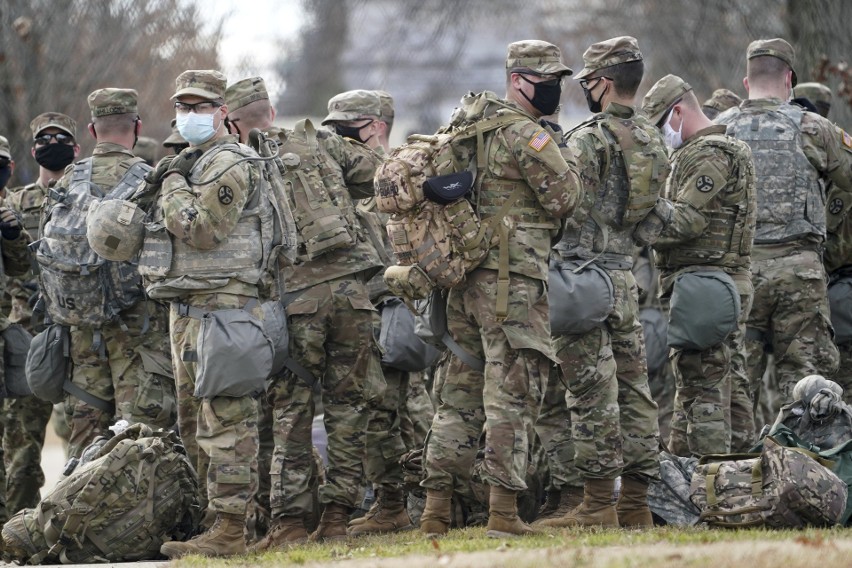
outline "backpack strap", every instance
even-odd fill
[[[64,390],[73,396],[81,400],[87,404],[104,412],[110,414],[114,413],[114,405],[110,402],[93,395],[84,389],[73,383],[67,378],[63,384]]]
[[[103,198],[104,200],[115,199],[119,199],[123,200],[128,199],[134,194],[139,186],[144,183],[144,176],[153,169],[140,159],[140,161],[136,162],[130,166],[119,181]]]

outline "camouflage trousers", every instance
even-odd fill
[[[668,449],[675,454],[683,457],[730,453],[735,446],[738,451],[747,451],[754,443],[754,419],[749,386],[744,367],[743,344],[746,322],[751,306],[753,291],[750,278],[746,275],[731,275],[737,286],[741,303],[737,329],[722,342],[703,351],[672,349],[669,362],[674,372],[676,388]],[[668,312],[672,289],[667,289],[661,297],[664,307]]]
[[[153,301],[142,301],[120,313],[120,321],[103,326],[98,334],[92,328],[71,328],[71,340],[72,382],[95,397],[114,405],[113,412],[104,411],[70,395],[66,395],[66,411],[71,429],[68,452],[72,456],[79,457],[84,448],[97,437],[108,433],[107,428],[121,418],[131,423],[141,422],[153,428],[168,428],[174,425],[176,406],[171,369],[168,363],[168,346],[165,308]]]
[[[453,354],[443,359],[435,378],[434,391],[437,401],[437,409],[426,444],[423,462],[426,475],[420,486],[430,489],[447,489],[467,484],[485,430],[484,456],[479,473],[481,480],[491,486],[500,486],[519,491],[527,488],[526,480],[529,448],[534,435],[534,426],[546,385],[552,353],[546,286],[541,280],[511,273],[508,315],[502,323],[496,318],[497,298],[497,271],[478,268],[468,275],[466,282],[450,290],[447,302],[447,318],[449,333],[467,353],[485,362],[485,372],[473,369]]]
[[[249,516],[254,524],[253,528],[259,535],[268,527],[270,517],[270,501],[271,479],[270,473],[274,446],[274,435],[273,431],[274,417],[272,406],[265,392],[258,397],[258,436],[259,444],[257,466],[257,488],[253,502],[250,506]]]
[[[649,386],[652,397],[658,406],[658,424],[661,440],[668,441],[671,433],[671,425],[674,409],[674,402],[676,387],[674,373],[671,365],[668,361],[654,373],[649,373]]]
[[[427,435],[433,419],[435,411],[431,398],[427,390],[426,372],[408,373],[407,388],[400,406],[400,430],[405,447],[410,450],[423,447]]]
[[[407,448],[402,436],[401,427],[401,420],[404,413],[409,380],[409,373],[382,365],[382,370],[386,385],[384,396],[370,411],[366,440],[366,457],[364,467],[367,480],[376,485],[397,485],[403,482],[403,471],[399,459],[411,448]]]
[[[797,381],[810,374],[819,374],[829,377],[837,370],[839,358],[837,349],[833,342],[833,330],[830,323],[827,295],[827,278],[819,253],[812,251],[801,251],[788,256],[752,261],[752,273],[755,295],[747,325],[746,342],[748,373],[753,393],[760,393],[759,386],[766,369],[767,352],[772,352],[775,362],[775,389],[778,394],[777,403],[768,411],[771,416],[777,415],[781,405],[789,402],[792,390]]]
[[[47,426],[52,413],[53,405],[34,396],[28,396],[17,398],[9,398],[3,402],[2,421],[3,425],[2,444],[5,454],[4,458],[6,475],[5,486],[7,510],[10,516],[23,509],[36,507],[40,499],[40,488],[45,484],[45,476],[41,466],[41,457]]]
[[[657,408],[649,389],[642,327],[638,318],[638,290],[633,274],[628,270],[608,270],[614,286],[615,304],[603,327],[595,329],[581,336],[560,336],[555,339],[562,378],[567,384],[567,405],[571,412],[572,434],[575,447],[575,465],[583,479],[613,479],[621,474],[654,480],[659,476]]]
[[[258,430],[258,401],[253,397],[215,397],[211,399],[198,399],[193,396],[196,380],[196,347],[201,320],[179,314],[178,303],[172,303],[169,314],[172,363],[177,388],[179,432],[188,454],[199,475],[199,489],[202,500],[207,499],[207,506],[212,512],[245,516],[249,504],[257,490]],[[242,308],[253,298],[227,293],[194,294],[180,300],[181,302],[205,311]],[[255,317],[263,318],[259,303],[250,311]]]
[[[363,280],[353,275],[317,284],[305,290],[287,308],[290,343],[290,356],[321,384],[324,423],[328,438],[327,445],[328,466],[325,483],[318,489],[322,504],[336,503],[353,508],[359,504],[359,493],[364,481],[363,465],[370,408],[380,401],[385,389],[376,337],[380,324],[380,317],[372,304]],[[268,390],[269,400],[273,407],[275,448],[271,466],[271,516],[306,516],[313,512],[313,501],[310,483],[315,470],[311,432],[315,408],[312,387],[290,370],[273,378]]]
[[[572,487],[582,487],[583,481],[574,463],[575,448],[571,434],[571,416],[566,404],[567,384],[555,364],[551,367],[540,413],[535,428],[545,453],[549,471],[549,490],[560,490]]]

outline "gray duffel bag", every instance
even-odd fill
[[[382,351],[382,363],[387,366],[407,372],[417,372],[422,371],[434,365],[440,355],[440,351],[432,345],[428,344],[415,334],[415,320],[413,315],[406,305],[399,298],[391,298],[384,302],[381,311],[381,328],[379,341]]]
[[[703,270],[680,274],[675,280],[671,297],[668,330],[668,344],[670,348],[702,351],[723,341],[736,329],[740,310],[740,297],[732,277],[721,270]]]
[[[549,264],[548,281],[548,296],[551,331],[552,335],[580,335],[602,325],[612,311],[615,301],[613,283],[607,272],[595,264],[582,261],[564,261],[552,259]]]
[[[27,356],[25,369],[27,381],[33,395],[43,400],[53,403],[63,402],[65,395],[64,384],[69,373],[70,349],[70,329],[63,325],[54,323],[48,326],[33,338]]]
[[[4,343],[4,378],[7,397],[22,397],[32,395],[26,376],[26,361],[33,337],[21,324],[14,323],[2,332]]]

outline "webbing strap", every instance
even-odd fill
[[[707,500],[707,507],[714,507],[718,502],[715,490],[715,479],[722,462],[716,462],[709,466],[705,481]]]
[[[311,372],[292,357],[288,357],[284,362],[284,366],[305,383],[309,387],[313,388],[317,381],[316,377]]]
[[[474,356],[462,348],[451,336],[447,331],[441,339],[441,340],[454,355],[471,368],[480,372],[484,372],[485,368],[485,361]]]
[[[117,184],[104,196],[104,200],[119,199],[128,199],[134,194],[136,190],[144,181],[144,175],[153,169],[141,160],[132,165],[127,170]]]
[[[572,271],[577,274],[578,274],[589,265],[594,262],[603,254],[607,251],[609,236],[608,226],[607,226],[606,222],[600,214],[599,211],[593,208],[589,211],[589,215],[601,231],[603,237],[602,250],[599,252],[592,258],[583,263]]]
[[[114,411],[114,407],[112,403],[95,396],[72,382],[67,378],[63,384],[64,390],[73,396],[81,400],[87,404],[107,413],[111,413]]]
[[[751,493],[754,498],[758,499],[763,495],[762,482],[762,463],[760,459],[757,459],[752,469],[751,476]]]
[[[496,297],[497,305],[495,315],[498,322],[502,323],[506,318],[508,314],[508,302],[510,278],[509,273],[508,228],[502,222],[499,226],[500,234],[498,264],[497,291]]]

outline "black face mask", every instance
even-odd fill
[[[335,131],[338,135],[355,140],[363,144],[365,144],[373,137],[371,136],[366,139],[362,139],[360,135],[360,131],[370,125],[372,121],[362,126],[346,126],[338,123],[334,125]]]
[[[520,75],[523,80],[530,84],[534,85],[534,94],[532,98],[527,97],[525,93],[521,92],[525,99],[529,101],[531,105],[544,115],[553,115],[558,109],[561,96],[561,84],[557,79],[556,84],[535,83],[527,79],[522,75]]]
[[[602,112],[602,99],[608,87],[602,91],[600,96],[596,102],[592,97],[591,91],[585,88],[583,88],[588,107],[590,111],[594,113],[598,113]]]
[[[0,189],[4,188],[8,182],[12,174],[11,166],[7,165],[0,168]]]
[[[53,171],[61,171],[74,161],[74,145],[55,143],[50,143],[35,148],[35,158],[38,164],[48,170]]]

